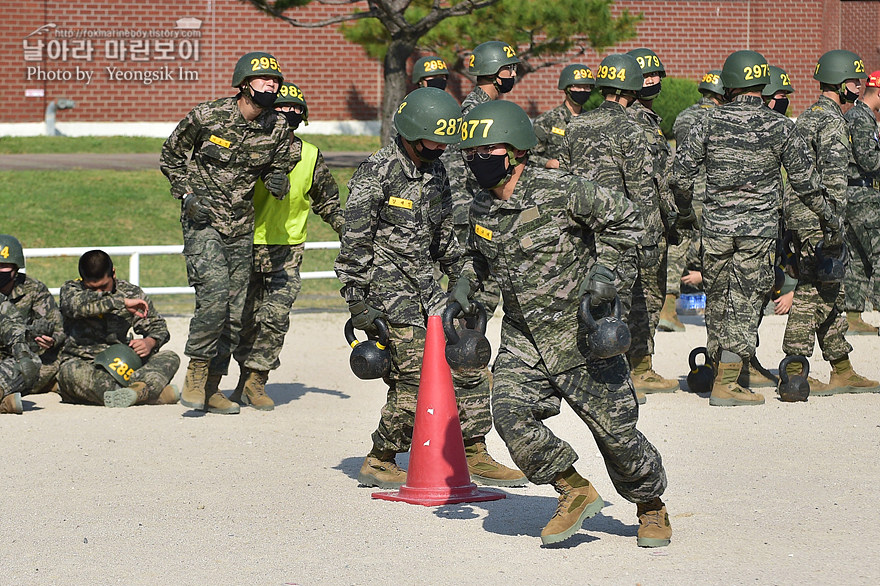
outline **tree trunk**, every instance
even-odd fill
[[[381,130],[381,140],[383,145],[387,145],[391,141],[394,114],[397,108],[407,93],[408,85],[408,78],[406,72],[407,61],[415,48],[415,42],[401,39],[393,39],[388,48],[384,60],[384,88],[382,98],[382,105],[380,113],[382,125]]]

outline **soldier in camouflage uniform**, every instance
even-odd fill
[[[395,462],[396,454],[410,449],[428,316],[440,313],[446,297],[433,271],[436,263],[447,276],[458,277],[462,265],[461,250],[453,229],[451,196],[444,166],[438,159],[446,145],[459,142],[460,110],[454,98],[437,88],[419,88],[410,93],[400,105],[393,121],[399,134],[393,143],[377,151],[361,164],[349,183],[350,193],[345,211],[345,228],[334,269],[343,285],[341,293],[349,304],[354,328],[369,331],[375,319],[387,317],[392,365],[386,380],[389,387],[378,428],[372,435],[373,445],[357,476],[361,484],[386,488],[400,487],[407,475]],[[474,379],[453,372],[468,466],[473,480],[482,484],[516,486],[526,483],[521,472],[499,465],[486,451],[485,436],[491,429],[488,384],[474,384]]]
[[[565,99],[563,103],[539,116],[534,123],[534,128],[538,141],[529,158],[529,163],[549,168],[559,168],[560,164],[559,160],[561,155],[567,126],[573,118],[581,114],[583,106],[589,98],[595,82],[592,70],[584,64],[571,64],[562,69],[558,83],[558,89],[564,91]]]
[[[420,58],[414,64],[412,72],[412,83],[420,87],[433,87],[438,89],[445,90],[448,82],[449,71],[445,60],[437,56],[433,55]]]
[[[159,350],[170,338],[165,321],[156,311],[151,301],[138,286],[116,278],[111,258],[102,249],[85,252],[79,260],[80,279],[67,281],[61,288],[60,303],[67,340],[63,349],[58,376],[59,393],[65,402],[123,407],[139,404],[173,404],[179,400],[179,391],[169,383],[179,368],[180,358],[171,350]],[[126,344],[144,364],[129,377],[130,386],[124,387],[105,370],[96,368],[96,356],[115,344]],[[129,329],[142,338],[129,339]]]
[[[787,201],[784,209],[786,226],[794,232],[794,244],[797,251],[799,277],[783,340],[783,350],[786,355],[811,356],[817,339],[824,359],[831,363],[832,372],[829,384],[811,382],[811,393],[817,395],[856,392],[880,392],[879,382],[860,376],[853,369],[848,356],[852,348],[845,338],[847,323],[844,311],[844,286],[839,280],[830,281],[820,273],[817,258],[817,248],[821,241],[825,252],[830,258],[846,252],[843,241],[823,240],[823,225],[815,210],[806,208],[796,200]],[[818,169],[828,202],[835,216],[842,218],[846,215],[848,174],[852,158],[848,126],[841,110],[841,104],[857,100],[860,80],[866,78],[863,62],[857,54],[844,50],[826,52],[819,60],[813,73],[822,93],[817,102],[798,117],[795,127],[806,143]],[[799,373],[801,366],[792,362],[788,368]],[[793,172],[788,176],[794,182]]]
[[[22,414],[21,393],[34,386],[38,379],[40,370],[40,360],[26,341],[26,328],[24,315],[0,292],[0,414]]]
[[[664,227],[656,244],[656,249],[642,246],[640,251],[638,295],[633,298],[634,307],[643,308],[648,318],[631,321],[634,338],[641,342],[628,353],[632,370],[633,381],[636,389],[646,393],[661,392],[672,392],[678,388],[678,380],[664,378],[653,370],[652,359],[655,334],[666,293],[667,251],[666,231],[678,243],[678,233],[674,228],[677,213],[668,184],[669,171],[672,160],[672,150],[660,127],[661,118],[652,109],[653,101],[660,92],[665,70],[656,53],[646,47],[628,51],[637,61],[643,75],[643,87],[638,93],[638,99],[627,111],[644,129],[648,149],[647,160],[652,173],[650,185],[654,191],[652,213],[659,213]]]
[[[679,244],[669,245],[667,253],[667,283],[666,296],[659,317],[657,329],[661,331],[683,332],[686,328],[677,316],[676,305],[681,293],[681,280],[688,268],[687,261],[689,253],[699,255],[699,218],[702,213],[702,204],[705,194],[705,169],[701,167],[701,172],[694,185],[694,192],[692,196],[695,202],[694,207],[698,220],[693,229],[679,231]],[[698,102],[679,113],[673,125],[673,131],[677,144],[683,143],[691,128],[703,118],[709,110],[724,102],[724,88],[722,83],[720,70],[711,70],[702,77],[697,89],[702,96]]]
[[[783,117],[764,106],[761,91],[769,81],[769,66],[763,56],[753,51],[737,51],[728,57],[722,69],[722,81],[732,101],[711,109],[701,122],[695,125],[677,150],[671,182],[681,210],[692,205],[693,185],[704,163],[707,183],[701,231],[703,244],[703,275],[707,297],[705,317],[709,351],[718,368],[709,403],[714,406],[755,405],[764,404],[764,397],[738,384],[744,361],[754,356],[757,339],[757,302],[773,284],[773,253],[778,231],[778,212],[781,196],[780,164],[785,167],[796,195],[821,217],[831,239],[841,237],[840,220],[824,200],[815,168],[803,140]]]
[[[308,108],[303,94],[296,85],[286,82],[281,85],[275,108],[287,118],[290,129],[290,146],[293,169],[289,175],[291,189],[286,198],[280,201],[270,195],[262,180],[258,180],[253,199],[255,211],[254,264],[246,299],[240,343],[233,354],[241,372],[238,384],[229,400],[242,404],[249,404],[260,410],[274,410],[274,403],[264,390],[269,372],[280,365],[279,357],[290,322],[290,310],[301,288],[300,270],[307,235],[306,226],[310,207],[341,236],[344,220],[340,205],[338,187],[318,148],[296,136],[294,132],[302,120],[308,124]]]
[[[51,391],[56,383],[55,379],[60,363],[59,355],[65,339],[62,317],[54,298],[43,283],[22,272],[25,267],[25,260],[21,244],[13,235],[0,235],[0,290],[8,299],[25,317],[27,340],[32,350],[39,354],[41,364],[39,378],[32,388],[25,389],[22,395],[44,393]]]
[[[850,253],[849,264],[844,283],[846,308],[849,335],[877,335],[878,328],[864,322],[860,315],[865,309],[865,298],[870,298],[875,309],[880,309],[880,257],[880,193],[877,189],[877,180],[880,176],[880,144],[878,140],[878,128],[875,116],[880,106],[880,71],[876,71],[869,76],[859,98],[844,115],[849,127],[853,157],[850,162],[847,195],[846,221],[847,227],[847,244]]]
[[[495,424],[514,461],[535,484],[551,484],[560,495],[556,512],[540,534],[544,545],[566,540],[579,530],[584,520],[600,511],[605,503],[592,485],[572,467],[578,457],[568,443],[556,437],[543,421],[559,413],[563,399],[586,424],[597,443],[617,492],[637,506],[639,547],[666,546],[672,535],[662,496],[667,482],[659,451],[636,429],[638,407],[623,355],[600,359],[590,354],[577,313],[583,293],[590,293],[592,302],[601,304],[615,299],[618,276],[615,271],[626,251],[639,243],[641,228],[638,209],[624,194],[605,189],[586,179],[527,164],[528,150],[538,142],[527,115],[520,107],[509,102],[493,102],[476,107],[464,118],[462,147],[471,170],[484,187],[503,171],[503,181],[480,190],[471,209],[469,242],[462,273],[453,290],[453,299],[468,311],[471,297],[490,273],[499,275],[504,305],[501,345],[494,367],[492,408]]]
[[[267,53],[255,52],[240,57],[233,73],[232,86],[240,90],[237,95],[197,105],[179,124],[163,145],[160,163],[161,170],[170,179],[172,196],[181,200],[181,216],[188,281],[195,289],[195,307],[185,351],[190,358],[181,401],[187,407],[216,413],[237,414],[240,408],[219,391],[220,380],[227,371],[231,354],[238,344],[242,316],[253,260],[254,219],[253,190],[258,179],[263,178],[268,191],[281,200],[289,191],[288,173],[291,169],[289,130],[285,117],[274,111],[274,102],[283,76],[275,58]]]

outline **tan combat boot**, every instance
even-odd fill
[[[244,391],[244,385],[250,370],[240,364],[240,374],[238,382],[235,388],[229,397],[229,400],[240,405],[246,405],[242,396]]]
[[[132,406],[138,403],[145,403],[148,397],[148,393],[146,383],[142,382],[134,382],[128,387],[105,392],[103,398],[105,407],[118,408],[124,408]]]
[[[652,355],[646,355],[632,365],[631,378],[636,391],[640,391],[647,394],[656,393],[664,393],[673,392],[679,388],[679,384],[677,380],[667,379],[661,376],[652,369]]]
[[[190,359],[186,374],[184,385],[180,400],[181,404],[192,409],[201,410],[205,410],[205,389],[209,367],[209,361]]]
[[[554,489],[560,494],[556,511],[551,519],[542,531],[541,536],[542,544],[547,545],[557,543],[568,539],[580,529],[584,521],[598,513],[604,506],[603,500],[590,482],[579,475],[571,466],[570,468],[556,477],[553,482]]]
[[[672,532],[665,504],[658,498],[654,498],[650,503],[637,503],[637,514],[640,525],[637,534],[637,546],[642,547],[663,547],[670,544]]]
[[[750,388],[777,388],[779,381],[774,376],[761,365],[756,356],[752,356],[749,360],[743,359],[743,366],[737,381],[740,386]]]
[[[642,405],[646,403],[647,401],[647,395],[643,392],[636,390],[635,394],[636,394],[637,403],[638,405]]]
[[[366,457],[358,474],[358,480],[360,484],[369,487],[376,487],[384,489],[393,489],[400,488],[406,481],[406,472],[396,464],[394,452],[384,452],[372,450]]]
[[[810,388],[810,396],[826,396],[834,394],[832,387],[829,385],[815,378],[808,376],[807,381]],[[790,362],[786,367],[786,371],[789,377],[803,374],[803,366],[796,362]]]
[[[676,307],[677,296],[673,294],[667,294],[665,298],[664,303],[659,315],[659,321],[657,326],[657,330],[669,332],[681,332],[685,331],[685,327],[678,317]]]
[[[832,367],[832,371],[829,383],[830,391],[828,394],[849,393],[873,393],[880,392],[880,382],[861,376],[855,372],[847,356],[841,359],[831,362]]]
[[[219,383],[223,375],[208,373],[205,389],[205,394],[206,400],[205,405],[209,413],[222,414],[237,414],[241,411],[239,405],[228,400],[224,394],[219,389]]]
[[[262,371],[248,370],[248,374],[243,386],[244,395],[242,396],[243,404],[249,404],[259,410],[273,410],[275,407],[274,401],[265,393],[265,386],[268,376],[268,371]]]
[[[709,401],[710,406],[739,406],[760,405],[765,403],[764,396],[742,387],[736,382],[742,369],[742,363],[739,359],[735,362],[718,362],[718,369]]]
[[[0,414],[23,414],[23,407],[20,393],[17,392],[6,395],[0,402]]]
[[[179,390],[175,385],[169,384],[164,387],[158,396],[154,399],[146,401],[148,405],[166,405],[175,404],[179,401],[181,396]]]
[[[846,314],[848,329],[846,333],[848,335],[867,335],[878,336],[878,328],[865,322],[863,320],[860,312],[852,311],[847,311]]]
[[[465,453],[469,472],[472,481],[478,484],[489,486],[498,486],[507,487],[524,486],[529,482],[521,470],[508,468],[495,460],[487,451],[485,439],[481,437],[465,441]]]

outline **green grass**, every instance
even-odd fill
[[[93,170],[60,170],[56,171],[0,171],[0,209],[6,210],[1,230],[19,238],[25,248],[87,247],[182,244],[178,202],[170,196],[168,180],[157,170],[121,171]],[[187,282],[183,257],[179,255],[141,257],[141,286],[185,286]],[[345,305],[338,292],[340,285],[335,279],[305,280],[295,309],[343,309]],[[59,287],[66,280],[77,277],[77,258],[34,258],[27,261],[28,273],[51,287]],[[337,250],[306,251],[302,271],[332,270]],[[155,301],[164,314],[192,313],[193,296],[158,296]],[[316,215],[310,213],[308,235],[309,241],[328,241],[337,239],[335,232]],[[344,202],[347,195],[347,182],[355,169],[333,169]],[[128,276],[128,258],[116,258],[117,275],[125,280]]]
[[[164,138],[114,136],[112,137],[0,137],[0,154],[29,154],[84,153],[113,154],[144,153],[158,153],[161,149]],[[371,152],[377,150],[381,144],[378,136],[320,135],[309,135],[303,132],[301,136],[325,152],[340,151],[358,151]]]

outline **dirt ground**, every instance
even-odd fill
[[[707,397],[685,392],[651,396],[641,410],[639,427],[662,453],[670,483],[665,498],[674,530],[672,545],[659,549],[637,549],[635,506],[615,494],[591,436],[568,409],[548,424],[581,454],[576,468],[595,483],[607,506],[571,539],[555,547],[541,547],[539,533],[556,508],[551,486],[506,489],[507,498],[495,502],[429,507],[376,500],[355,479],[385,398],[382,381],[361,382],[348,370],[348,348],[342,334],[345,313],[294,314],[279,370],[271,374],[268,390],[278,404],[272,413],[245,408],[239,416],[204,415],[179,405],[117,409],[61,404],[54,394],[26,398],[24,415],[2,417],[0,439],[5,447],[2,469],[3,512],[0,516],[0,584],[331,584],[877,584],[880,580],[880,546],[876,537],[880,496],[880,394],[815,397],[804,403],[781,403],[771,391],[763,407],[709,408]],[[688,350],[705,342],[705,330],[695,316],[684,333],[658,333],[655,367],[664,376],[685,376]],[[853,337],[852,361],[859,372],[880,379],[880,337]],[[780,359],[784,318],[770,316],[762,325],[759,358],[774,370]],[[189,319],[171,318],[172,348],[182,354]],[[511,460],[495,431],[488,438],[490,451],[503,463]],[[826,380],[830,369],[816,352],[815,375]],[[490,320],[489,338],[497,349],[500,319]],[[226,391],[235,386],[236,372],[222,381]],[[877,325],[880,314],[870,312],[865,319]],[[174,380],[182,385],[183,368]]]

